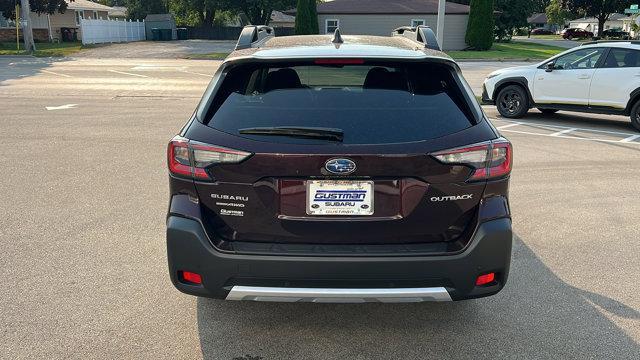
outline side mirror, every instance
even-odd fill
[[[546,64],[546,70],[544,71],[548,72],[552,72],[555,68],[555,64],[552,62]]]

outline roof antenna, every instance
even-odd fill
[[[336,28],[334,34],[334,36],[331,42],[335,44],[343,44],[344,42],[341,36],[339,28]]]

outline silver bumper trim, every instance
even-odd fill
[[[267,287],[233,286],[225,300],[240,300],[286,302],[344,303],[356,303],[375,302],[390,303],[436,301],[452,301],[448,292],[444,287],[410,288],[354,289],[332,288],[299,288]]]

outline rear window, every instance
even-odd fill
[[[239,133],[244,129],[276,127],[328,128],[342,130],[344,144],[377,144],[411,142],[436,138],[463,130],[472,126],[475,122],[467,99],[463,94],[464,88],[454,71],[448,66],[436,63],[354,64],[318,64],[312,63],[282,64],[247,64],[235,67],[228,73],[215,98],[204,122],[214,128],[231,134],[258,140],[293,143],[316,143],[320,140],[277,135],[273,136]]]

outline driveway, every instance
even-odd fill
[[[90,58],[137,58],[168,59],[185,58],[191,55],[197,54],[220,53],[230,53],[234,48],[237,41],[221,40],[183,40],[179,41],[168,41],[164,42],[152,41],[146,41],[96,45],[96,47],[91,49],[85,50],[73,56],[75,57]]]
[[[525,36],[517,36],[512,39],[520,42],[524,42],[537,44],[550,46],[554,46],[569,49],[581,45],[581,42],[569,40],[561,39],[547,39],[533,38],[529,38]]]

